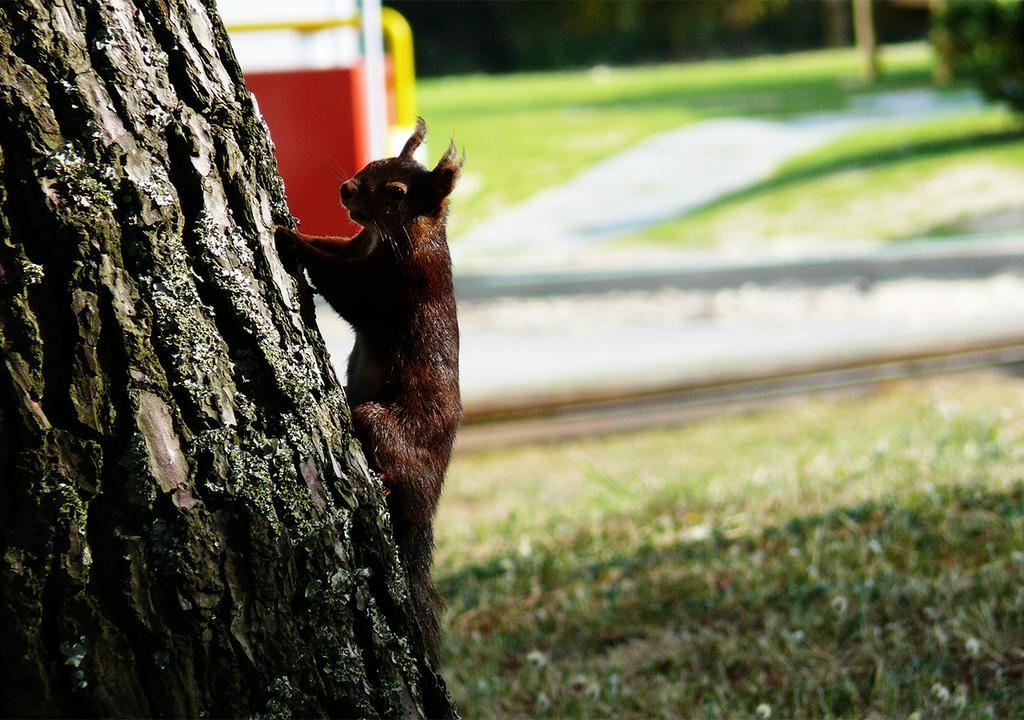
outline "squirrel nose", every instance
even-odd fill
[[[339,193],[342,201],[346,201],[352,198],[356,194],[358,186],[354,180],[349,180],[340,186]]]

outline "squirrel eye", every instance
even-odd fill
[[[386,197],[393,200],[400,200],[407,192],[406,187],[400,183],[389,183],[384,186],[383,191]]]

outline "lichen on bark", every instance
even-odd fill
[[[196,0],[27,0],[0,4],[0,468],[0,608],[5,626],[0,682],[7,714],[182,716],[454,716],[442,678],[424,658],[379,484],[354,441],[345,400],[314,322],[310,290],[299,276],[286,272],[273,248],[272,225],[290,220],[271,144],[212,5]]]

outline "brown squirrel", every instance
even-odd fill
[[[441,635],[437,614],[442,600],[430,576],[433,546],[432,525],[462,409],[459,384],[459,337],[450,256],[446,239],[447,201],[466,157],[456,158],[454,140],[433,171],[412,158],[427,133],[423,118],[418,118],[416,129],[397,157],[371,162],[339,188],[341,202],[362,230],[353,237],[312,237],[278,225],[275,234],[279,249],[293,248],[317,291],[356,331],[356,341],[348,362],[347,394],[356,433],[374,470],[381,473],[400,554],[410,580],[410,590],[430,658],[437,663]]]

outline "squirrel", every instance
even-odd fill
[[[280,225],[274,231],[279,250],[293,249],[316,290],[355,329],[356,339],[348,363],[346,392],[355,430],[372,468],[382,477],[400,556],[409,578],[411,597],[430,660],[436,665],[439,659],[441,598],[430,576],[434,542],[433,521],[462,411],[459,382],[459,335],[450,255],[446,238],[447,200],[459,176],[466,154],[457,159],[454,141],[432,171],[412,158],[427,133],[425,121],[418,117],[416,128],[397,157],[372,161],[339,188],[341,203],[362,230],[352,237],[306,236]]]

